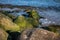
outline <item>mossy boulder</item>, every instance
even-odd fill
[[[14,22],[18,25],[19,25],[20,29],[20,31],[24,31],[22,30],[33,28],[33,25],[27,21],[25,17],[23,16],[18,16]]]
[[[32,10],[27,11],[26,9],[27,14],[31,17],[37,20],[41,19],[40,18],[40,16],[37,11],[33,9],[34,10]]]
[[[38,26],[40,23],[39,22],[40,16],[37,11],[33,9],[34,10],[25,10],[26,13],[27,11],[28,16],[27,20],[34,26]]]
[[[30,18],[27,18],[25,19],[35,27],[38,27],[39,23],[40,22],[34,19],[29,17]]]

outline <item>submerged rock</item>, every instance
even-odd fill
[[[21,30],[20,29],[18,25],[14,23],[13,22],[9,17],[4,15],[5,14],[0,13],[0,28],[2,28],[7,31],[8,31],[8,30],[12,32],[17,31]]]
[[[22,32],[21,36],[18,37],[18,40],[60,40],[60,39],[59,35],[53,32],[48,31],[43,29],[35,28],[37,29],[28,29]]]
[[[7,40],[8,36],[8,35],[4,30],[0,28],[0,40]]]

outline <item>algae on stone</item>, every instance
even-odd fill
[[[36,10],[31,10],[26,12],[28,13],[26,14],[29,14],[29,16],[37,20],[41,19],[40,18],[40,16]]]
[[[20,29],[20,31],[24,31],[22,30],[33,28],[32,24],[28,22],[24,16],[18,16],[14,22],[18,25],[19,25]]]
[[[39,22],[36,20],[32,18],[26,18],[29,23],[30,23],[35,27],[39,25]]]
[[[40,16],[36,10],[26,10],[26,11],[29,16],[27,19],[33,26],[38,26],[39,24],[39,22]]]

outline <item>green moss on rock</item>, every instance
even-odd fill
[[[24,31],[22,30],[33,28],[32,24],[28,22],[24,16],[18,16],[14,22],[18,25],[19,25],[20,29],[20,31]]]

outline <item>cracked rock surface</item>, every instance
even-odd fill
[[[43,29],[36,28],[34,29],[28,29],[22,32],[21,36],[18,37],[18,40],[60,40],[60,39],[59,35],[53,32],[48,31]]]

